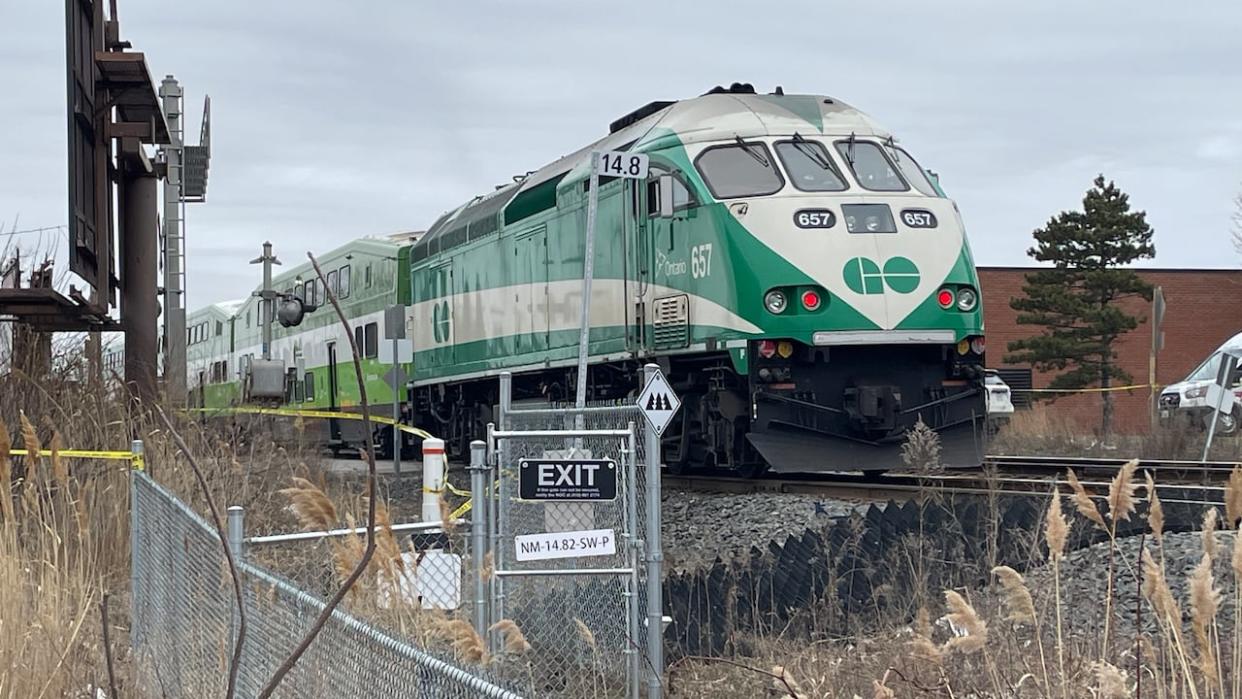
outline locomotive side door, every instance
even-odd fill
[[[423,332],[430,335],[431,341],[418,359],[427,369],[451,367],[454,363],[453,274],[451,259],[427,270],[424,285],[425,299],[430,302],[430,312],[415,321],[425,325]]]
[[[626,192],[623,199],[624,213],[624,291],[626,299],[626,349],[634,355],[643,352],[645,345],[645,329],[647,321],[647,291],[650,280],[652,251],[648,213],[648,188],[646,180],[625,179]]]

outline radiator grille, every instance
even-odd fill
[[[678,295],[656,299],[653,304],[653,316],[654,344],[656,348],[677,348],[686,347],[689,343],[688,320],[688,295]]]

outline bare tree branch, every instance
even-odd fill
[[[238,632],[230,662],[225,699],[232,699],[235,695],[237,675],[239,670],[242,651],[247,629],[247,617],[239,572],[230,547],[224,523],[204,475],[193,454],[162,408],[157,405],[153,407],[178,449],[184,455],[194,474],[208,507],[221,544],[232,581],[239,619]]]
[[[353,570],[324,608],[300,643],[277,669],[257,697],[263,699],[270,697],[283,679],[295,665],[315,639],[341,602],[368,567],[376,547],[376,496],[377,470],[373,449],[369,446],[364,449],[368,465],[368,507],[365,550]],[[373,430],[361,359],[351,326],[315,257],[308,252],[308,257],[345,331],[345,335],[350,347],[358,385],[363,418],[363,434],[369,437]]]

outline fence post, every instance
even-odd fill
[[[237,562],[243,561],[244,553],[244,508],[240,506],[230,506],[227,511],[227,525],[226,530],[230,551]]]
[[[473,440],[470,445],[470,464],[468,469],[471,476],[471,550],[475,601],[473,613],[475,629],[479,636],[485,638],[488,626],[487,599],[484,574],[486,551],[487,518],[489,502],[487,482],[486,443],[480,440]]]
[[[631,568],[629,596],[627,603],[627,637],[636,641],[624,650],[629,656],[629,679],[631,699],[638,699],[643,676],[640,653],[637,643],[641,630],[639,603],[639,558],[644,544],[639,527],[638,507],[637,503],[639,497],[637,473],[637,424],[632,420],[626,424],[629,432],[626,445],[625,471],[629,544],[630,550],[627,560]]]
[[[497,572],[506,569],[506,552],[501,546],[510,547],[511,543],[500,541],[509,533],[508,508],[500,506],[501,501],[507,496],[505,471],[512,465],[510,440],[497,440],[495,447],[498,453],[496,468],[496,479],[498,491],[493,502],[495,503],[493,528],[496,533],[492,547],[494,568]],[[512,374],[506,371],[501,373],[499,378],[500,396],[498,429],[502,431],[512,429]],[[491,610],[493,623],[503,618],[505,613],[506,582],[502,576],[493,574],[492,605]]]
[[[659,699],[662,695],[662,678],[664,670],[663,645],[662,563],[660,480],[661,440],[655,429],[648,425],[646,432],[646,538],[647,612],[647,647],[649,666],[647,699]],[[651,381],[659,370],[658,365],[649,363],[644,366],[644,385]]]
[[[227,544],[236,564],[240,566],[244,557],[244,508],[240,506],[231,506],[227,509],[226,522],[226,530]],[[240,625],[240,611],[237,607],[238,601],[230,597],[231,613],[229,623],[229,637],[230,645],[236,643]]]
[[[143,440],[136,439],[131,441],[131,468],[140,471],[145,470],[144,445]]]
[[[141,647],[145,628],[145,613],[142,598],[145,591],[141,585],[141,571],[143,565],[140,542],[140,511],[142,498],[139,488],[139,479],[143,477],[139,472],[142,468],[141,456],[143,452],[143,440],[132,440],[131,446],[130,497],[130,534],[131,581],[130,583],[132,612],[131,627],[131,645],[135,648]]]
[[[442,518],[440,506],[440,499],[444,489],[444,450],[445,446],[443,440],[436,438],[426,438],[422,444],[423,463],[422,490],[422,522],[441,522]]]

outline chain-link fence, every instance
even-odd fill
[[[216,531],[178,499],[140,471],[132,473],[132,643],[138,686],[151,696],[176,697],[221,696],[226,685],[237,618],[229,573]],[[458,697],[519,697],[479,668],[466,670],[338,609],[275,694],[281,697],[417,697],[431,699]],[[255,565],[242,561],[240,566],[248,623],[247,637],[238,673],[237,696],[254,697],[323,610],[324,602]],[[411,581],[413,594],[419,594],[417,582]],[[422,593],[423,600],[437,593]]]

